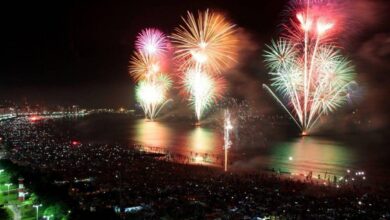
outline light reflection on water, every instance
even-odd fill
[[[337,142],[324,139],[320,139],[311,137],[304,137],[285,142],[279,142],[269,147],[269,152],[261,152],[254,150],[254,153],[244,158],[239,158],[241,163],[245,163],[245,160],[250,161],[258,168],[271,168],[285,172],[306,174],[310,171],[317,173],[333,173],[339,175],[343,174],[345,170],[351,167],[353,163],[354,156],[350,149]],[[220,160],[222,153],[223,138],[220,132],[210,128],[187,126],[183,126],[179,124],[174,124],[141,120],[137,120],[134,125],[135,127],[135,136],[133,140],[142,145],[145,146],[145,150],[153,152],[167,152],[176,153],[194,158],[206,155],[215,155],[207,160],[212,163],[221,164]],[[245,166],[250,168],[251,164]],[[194,162],[199,162],[195,158]],[[240,153],[239,149],[236,153]]]
[[[354,153],[348,148],[340,143],[333,141],[324,139],[309,137],[304,137],[302,138],[298,138],[289,142],[281,142],[276,144],[271,148],[270,161],[270,166],[276,169],[288,172],[306,174],[311,171],[318,173],[330,173],[338,175],[343,175],[347,169],[350,169],[354,164]]]
[[[172,145],[172,137],[173,133],[171,129],[167,126],[166,126],[161,123],[153,121],[137,120],[135,126],[135,140],[141,144],[144,145],[158,147],[156,146],[163,147],[164,147]]]
[[[222,138],[219,133],[209,128],[188,126],[184,126],[180,124],[166,123],[154,121],[136,120],[134,123],[134,137],[131,137],[131,141],[144,146],[143,149],[150,152],[170,152],[190,157],[197,163],[201,162],[199,158],[203,161],[207,158],[207,162],[216,163],[217,158],[216,158],[222,149]]]
[[[215,134],[212,130],[205,128],[200,127],[196,127],[193,131],[190,132],[186,146],[190,146],[190,149],[193,151],[203,153],[210,153],[215,152],[221,148],[221,142],[216,139],[221,137]]]
[[[338,176],[344,174],[347,169],[360,169],[365,171],[369,174],[386,178],[389,176],[388,162],[389,152],[384,144],[373,144],[364,137],[350,137],[347,143],[336,141],[330,138],[300,137],[290,140],[270,140],[264,144],[257,146],[256,142],[245,146],[238,146],[233,143],[232,149],[229,153],[230,167],[240,169],[272,169],[295,173],[306,173],[310,171],[314,173],[332,173]],[[110,143],[140,144],[145,146],[158,148],[162,152],[176,153],[193,158],[207,158],[207,162],[214,163],[220,166],[223,164],[223,130],[204,126],[196,127],[187,121],[165,122],[151,122],[140,119],[134,119],[127,117],[109,116],[105,117],[97,115],[78,122],[78,131],[82,136],[83,141],[96,141]],[[265,136],[253,134],[260,143]],[[248,138],[240,135],[241,143],[249,143],[241,140]]]

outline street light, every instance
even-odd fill
[[[51,220],[49,219],[53,217],[53,215],[47,215],[49,216],[45,215],[43,217],[47,219],[45,220]]]
[[[7,197],[9,197],[9,193],[10,187],[12,184],[13,183],[6,183],[5,186],[7,186]]]
[[[36,220],[38,220],[39,216],[38,217],[39,213],[39,207],[43,206],[41,205],[43,204],[36,204],[32,206],[36,209]]]

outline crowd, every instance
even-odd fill
[[[64,124],[60,119],[32,122],[25,118],[18,118],[0,123],[0,132],[10,149],[7,157],[15,163],[53,174],[56,178],[53,184],[67,185],[71,196],[77,201],[79,208],[91,211],[107,208],[122,212],[127,211],[126,216],[132,218],[136,217],[153,219],[163,217],[178,219],[213,219],[218,218],[251,219],[270,217],[278,217],[285,219],[390,219],[389,190],[369,186],[343,185],[339,188],[309,183],[300,180],[282,177],[276,173],[225,173],[220,169],[211,167],[187,164],[180,164],[158,159],[162,155],[140,152],[138,147],[131,146],[81,143],[75,140],[72,130],[64,131]]]

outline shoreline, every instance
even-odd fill
[[[283,174],[279,175],[272,174],[271,172],[244,173],[232,172],[223,172],[223,170],[215,167],[209,167],[200,165],[188,164],[181,164],[165,161],[157,160],[150,155],[144,155],[137,159],[138,163],[143,163],[145,157],[151,158],[160,166],[172,167],[173,170],[183,170],[176,175],[179,179],[183,178],[198,179],[200,182],[203,179],[214,178],[218,179],[220,178],[229,180],[238,181],[243,178],[246,180],[249,176],[252,179],[260,179],[259,185],[260,187],[264,184],[266,189],[270,187],[273,188],[273,184],[281,185],[280,186],[282,190],[284,185],[296,185],[305,189],[305,195],[311,197],[320,199],[323,198],[332,198],[341,193],[353,194],[356,196],[361,196],[364,194],[380,195],[385,198],[390,198],[388,194],[383,194],[383,191],[378,191],[368,186],[344,186],[337,188],[333,186],[325,185],[315,180],[312,182],[302,181],[301,178]],[[107,206],[96,206],[92,212],[85,212],[82,207],[76,207],[68,203],[66,204],[73,206],[72,212],[79,213],[83,213],[84,217],[86,215],[99,213]],[[108,193],[121,192],[123,187],[124,189],[131,185],[126,184],[118,188],[114,188],[100,189],[100,193],[96,194],[97,197]],[[74,205],[81,198],[88,198],[91,194],[87,193],[85,194],[80,192],[75,194],[68,194],[73,201]],[[282,217],[286,215],[270,212],[267,216]],[[188,201],[201,201],[203,197],[194,197]],[[32,168],[27,170],[34,176],[35,172]],[[52,176],[54,173],[42,171],[47,175]],[[47,183],[53,187],[57,184],[51,183]],[[67,191],[65,186],[61,187],[64,190],[63,193]],[[224,216],[225,214],[219,212],[218,216]],[[110,210],[114,210],[116,206],[111,206]],[[51,194],[54,198],[58,196],[57,194]],[[133,214],[125,216],[132,218]],[[49,185],[42,185],[43,189]],[[28,167],[19,166],[23,169]],[[183,183],[179,180],[178,185]],[[166,173],[170,173],[169,168]],[[183,176],[179,173],[184,173],[184,178]],[[273,183],[269,187],[269,182]],[[143,191],[139,191],[138,193],[143,193]],[[127,193],[123,192],[121,193],[124,195]],[[324,193],[318,194],[319,191]],[[389,193],[389,190],[384,192]],[[140,174],[133,176],[136,177]],[[145,207],[149,207],[147,204]]]

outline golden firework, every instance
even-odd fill
[[[139,52],[135,52],[133,56],[130,61],[130,66],[129,70],[130,74],[134,79],[136,81],[144,80],[149,78],[154,75],[160,72],[160,65],[158,59],[157,60],[155,56],[153,56]]]
[[[184,24],[175,29],[175,33],[172,36],[172,41],[176,47],[176,59],[180,61],[181,65],[180,68],[184,71],[196,65],[198,66],[202,66],[202,69],[209,73],[220,73],[230,67],[236,62],[237,54],[237,41],[235,25],[227,21],[227,19],[221,14],[207,10],[204,12],[199,12],[196,18],[192,13],[188,12],[186,18],[183,17]]]

